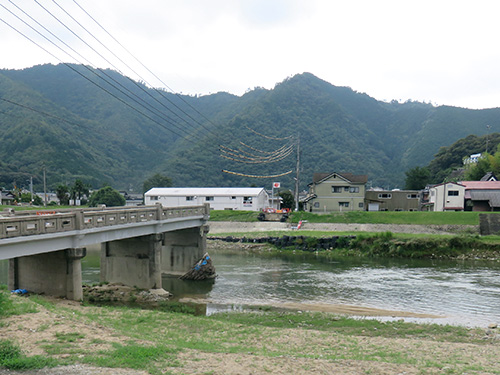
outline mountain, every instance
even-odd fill
[[[368,175],[371,185],[391,188],[402,187],[406,170],[415,166],[427,165],[441,148],[471,134],[479,136],[499,128],[500,109],[474,110],[414,102],[382,102],[346,87],[337,87],[306,72],[286,79],[270,90],[257,88],[241,96],[220,93],[204,96],[183,96],[151,88],[111,70],[97,70],[81,65],[43,65],[21,70],[0,70],[0,186],[10,189],[14,183],[25,187],[30,176],[34,176],[35,185],[41,187],[42,172],[45,167],[49,188],[62,183],[72,183],[77,177],[97,188],[108,183],[119,189],[139,189],[144,179],[158,172],[171,177],[175,186],[270,186],[272,181],[280,181],[283,188],[293,188],[296,162],[295,152],[282,160],[268,164],[235,162],[233,155],[247,155],[248,161],[293,144],[300,138],[301,187],[312,181],[312,173],[337,171]],[[278,175],[288,171],[293,173],[271,179],[252,178],[239,175]],[[238,174],[222,173],[224,169]]]

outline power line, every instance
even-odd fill
[[[149,91],[144,89],[140,84],[128,77],[114,64],[81,38],[71,29],[44,7],[43,7],[35,0],[42,8],[54,18],[71,32],[94,52],[124,76],[148,96],[186,124],[196,130],[194,126],[181,116],[154,97]],[[144,78],[126,63],[105,45],[92,33],[79,22],[61,6],[54,0],[51,0],[69,17],[88,34],[103,47],[123,64],[138,76],[143,81],[147,83]],[[173,105],[177,107],[175,104],[166,97],[162,95],[163,97]],[[197,120],[191,117],[192,120],[201,125]],[[190,116],[179,108],[177,109],[181,110],[186,115]],[[120,86],[129,91],[122,85]],[[137,95],[134,95],[142,101]]]
[[[271,175],[253,175],[235,172],[234,172],[227,170],[222,170],[222,172],[226,173],[240,176],[244,177],[257,178],[274,178],[279,177],[292,173],[293,171],[291,170],[287,172],[279,174]]]
[[[147,110],[153,113],[175,127],[180,131],[183,131],[190,135],[187,131],[174,123],[172,119],[169,119],[167,115],[160,111],[138,96],[100,68],[97,68],[100,72],[110,79],[125,90],[131,94],[129,95],[84,65],[82,65],[101,79],[126,96]],[[36,0],[34,0],[40,7],[58,22],[74,35],[88,47],[112,66],[119,71],[119,69],[77,34],[56,16]],[[127,77],[134,85],[135,85],[144,92],[167,109],[173,114],[190,125],[189,123],[167,107],[165,106],[155,98],[140,85],[136,82]],[[40,33],[39,34],[72,58],[80,62],[68,53],[55,44]],[[96,64],[93,64],[87,59],[63,42],[67,46],[74,51],[86,61],[90,64],[96,66]],[[97,40],[97,39],[70,15],[65,11],[74,21]],[[144,103],[145,105],[138,102],[138,100]],[[137,100],[130,96],[130,95],[134,96]],[[161,117],[165,115],[165,119]],[[146,105],[150,108],[146,108]],[[59,40],[61,39],[55,37]]]
[[[187,138],[162,124],[143,112],[112,93],[108,90],[86,76],[73,67],[69,64],[64,62],[55,55],[39,44],[16,28],[7,22],[1,17],[0,20],[9,27],[18,33],[57,60],[61,63],[65,65],[85,79],[87,80],[105,92],[110,95],[141,115],[147,118],[163,128],[173,133],[181,138],[187,139]],[[42,34],[35,29],[10,11],[1,4],[0,5],[1,7],[5,9],[36,32],[58,48],[61,49],[60,47],[56,45]],[[105,80],[94,72],[89,68],[83,64],[83,67],[87,69],[112,86],[112,84]],[[114,86],[116,90],[120,90]],[[63,51],[67,54],[67,52]]]
[[[110,37],[126,52],[144,68],[175,95],[179,99],[207,121],[213,125],[216,126],[215,124],[190,104],[180,95],[176,93],[160,78],[138,59],[126,48],[93,17],[75,0],[72,1],[95,23]],[[202,127],[208,132],[218,137],[212,130],[206,127],[191,116],[162,93],[162,91],[155,88],[150,84],[138,73],[130,67],[114,54],[110,51],[113,55],[119,59],[128,68],[137,75],[140,79],[149,84],[149,86],[157,92],[166,100],[174,106],[185,115]],[[103,45],[108,51],[110,50]],[[51,0],[56,4],[55,0]]]

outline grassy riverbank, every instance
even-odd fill
[[[298,312],[273,312],[263,308],[254,312],[217,314],[209,317],[158,311],[125,308],[84,306],[78,303],[35,296],[29,298],[9,296],[2,292],[0,309],[0,367],[22,369],[78,363],[101,367],[132,368],[152,374],[248,374],[252,373],[297,374],[330,373],[365,374],[461,374],[465,373],[498,374],[497,360],[500,354],[496,330],[405,323],[400,321],[386,323],[373,320],[356,320],[330,314]]]
[[[370,224],[397,224],[420,225],[479,225],[479,212],[422,212],[418,211],[410,212],[403,211],[399,212],[386,211],[382,212],[355,211],[351,212],[320,214],[315,214],[301,211],[291,213],[289,221],[296,223],[302,220],[306,220],[311,223],[347,223]],[[258,221],[257,217],[260,212],[250,211],[214,210],[210,213],[210,221],[236,221],[247,222]]]

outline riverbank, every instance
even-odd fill
[[[420,225],[398,224],[356,224],[334,223],[317,223],[303,222],[300,230],[291,229],[297,225],[295,224],[276,222],[249,222],[227,221],[209,221],[210,230],[209,234],[234,233],[279,231],[292,232],[298,234],[302,231],[318,231],[341,232],[385,232],[415,234],[432,234],[451,235],[464,233],[471,234],[479,234],[479,225]]]
[[[267,312],[219,314],[208,317],[169,313],[160,311],[107,307],[86,306],[76,302],[40,297],[9,296],[9,300],[27,312],[1,318],[0,338],[8,338],[19,345],[25,358],[38,356],[55,360],[52,364],[67,365],[53,369],[31,370],[22,374],[38,375],[47,374],[101,375],[108,374],[136,375],[155,374],[209,374],[218,375],[245,374],[383,374],[498,374],[498,359],[500,355],[500,341],[496,328],[472,329],[431,325],[347,319],[337,315],[300,312]],[[0,374],[17,374],[17,372],[0,368]]]

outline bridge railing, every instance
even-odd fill
[[[208,218],[209,212],[209,206],[164,207],[159,205],[153,206],[109,208],[89,208],[73,210],[66,210],[16,211],[10,210],[2,213],[9,216],[0,217],[0,239],[22,236],[36,235],[112,226],[117,225],[166,220],[186,217],[201,216]]]

